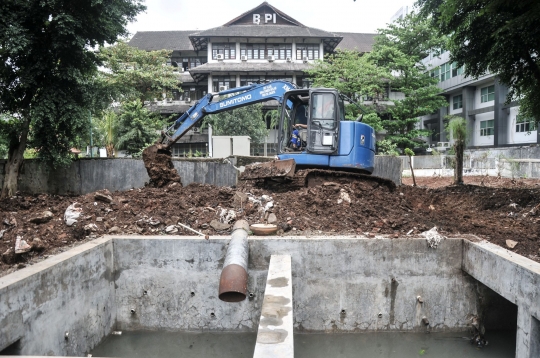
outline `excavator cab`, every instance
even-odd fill
[[[285,94],[281,111],[281,119],[279,129],[279,153],[296,153],[333,154],[337,152],[339,140],[339,123],[344,115],[344,105],[335,89],[300,89],[289,91]]]

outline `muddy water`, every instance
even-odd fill
[[[489,344],[481,349],[476,347],[463,338],[468,333],[436,333],[432,334],[418,333],[374,333],[352,334],[295,334],[294,339],[295,358],[330,358],[417,358],[421,357],[452,358],[475,358],[479,357],[500,358],[515,358],[515,332],[500,331],[485,334]]]
[[[480,350],[463,338],[466,334],[452,333],[421,334],[417,333],[371,333],[349,334],[294,334],[295,358],[329,358],[417,358],[421,357],[454,358],[475,358],[479,357],[500,358],[511,358],[515,356],[515,332],[499,331],[486,334],[489,344]],[[179,357],[186,358],[197,357],[236,358],[253,356],[256,337],[256,333],[219,333],[125,332],[119,336],[110,336],[91,353],[95,357]]]
[[[253,357],[256,339],[256,333],[202,333],[182,332],[178,333],[172,332],[123,332],[122,335],[111,335],[90,353],[95,357],[151,357],[155,358],[176,357],[188,358],[213,357],[237,358],[242,357]]]

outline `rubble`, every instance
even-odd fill
[[[31,223],[35,223],[40,224],[45,223],[49,221],[53,218],[53,213],[47,210],[42,212],[41,212],[36,215],[32,216],[29,220]]]

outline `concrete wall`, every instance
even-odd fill
[[[540,316],[540,264],[509,251],[501,247],[486,242],[476,243],[464,241],[463,270],[511,302],[518,306],[516,348],[516,357],[531,358],[540,356],[540,334],[538,323]]]
[[[143,187],[149,180],[145,167],[141,159],[119,159],[97,158],[95,159],[83,159],[75,161],[68,167],[54,169],[42,162],[35,160],[25,160],[19,180],[19,190],[28,193],[44,193],[64,195],[80,195],[107,188],[111,191],[120,191]],[[237,170],[229,163],[221,159],[197,159],[173,160],[173,164],[181,176],[183,185],[187,185],[194,182],[224,186],[231,186],[236,184],[237,178]],[[0,161],[0,183],[3,182],[4,168],[5,161]]]
[[[540,178],[540,147],[522,147],[518,148],[502,148],[466,150],[464,154],[464,175],[501,175],[502,177],[517,178]],[[426,156],[416,156],[412,157],[413,167],[417,176],[430,176],[434,174],[443,175],[453,175],[452,161],[455,156],[447,155],[430,155]],[[410,175],[409,157],[401,156],[401,158],[404,175]]]
[[[254,330],[258,324],[270,255],[290,254],[292,258],[295,328],[302,331],[342,332],[392,330],[426,330],[420,321],[425,315],[430,320],[432,330],[460,330],[466,327],[466,315],[476,312],[475,282],[461,272],[461,240],[447,240],[437,249],[428,249],[425,240],[373,240],[346,238],[324,239],[298,239],[294,238],[250,239],[249,276],[248,290],[255,295],[253,299],[236,304],[223,303],[217,299],[219,276],[225,253],[227,240],[213,239],[208,242],[201,239],[152,239],[140,237],[115,240],[117,322],[119,329],[132,330],[148,329],[183,330]],[[424,298],[423,305],[415,302],[418,295]],[[131,309],[136,309],[137,315],[131,314]]]
[[[19,340],[20,354],[31,355],[80,356],[91,349],[110,333],[116,318],[114,299],[113,266],[113,251],[112,242],[107,239],[98,239],[63,253],[37,264],[0,278],[0,351]],[[65,332],[69,332],[69,338],[65,339]]]

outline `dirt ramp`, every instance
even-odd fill
[[[181,179],[171,160],[172,153],[167,149],[161,148],[160,145],[152,145],[145,149],[142,154],[144,164],[150,179],[148,186],[160,188],[174,182],[181,183]]]

